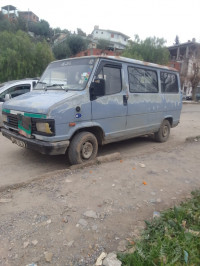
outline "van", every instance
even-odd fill
[[[182,106],[179,75],[175,69],[141,61],[121,57],[89,56],[57,61],[50,63],[32,92],[23,95],[4,103],[3,108],[3,114],[4,128],[2,134],[16,144],[23,147],[35,150],[43,154],[57,155],[67,153],[71,164],[77,164],[92,160],[97,156],[98,146],[113,142],[153,133],[156,141],[165,142],[169,138],[170,129],[178,125]]]

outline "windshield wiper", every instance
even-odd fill
[[[46,85],[47,83],[46,82],[38,81],[35,88],[33,89],[36,90],[40,90],[42,88],[37,88],[37,84],[39,84]],[[41,87],[44,89],[45,89],[45,86]]]
[[[37,84],[39,83],[40,84],[44,84],[44,85],[48,83],[44,82],[38,81]]]
[[[66,89],[62,86],[64,86],[64,84],[51,84],[53,85],[49,85],[45,88],[47,89],[47,88],[59,86],[62,90],[68,91],[68,89]]]

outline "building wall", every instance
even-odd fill
[[[39,22],[39,17],[36,16],[33,12],[29,11],[30,12],[26,11],[28,12],[24,11],[26,12],[19,12],[19,15],[25,19],[26,20],[34,22]]]
[[[175,45],[171,47],[167,48],[169,49],[171,61],[169,62],[169,66],[171,66],[175,68],[179,71],[181,80],[182,90],[183,94],[187,95],[191,94],[192,89],[190,80],[192,76],[194,73],[194,65],[196,64],[200,64],[200,60],[198,57],[198,49],[200,49],[200,44],[195,42],[193,42],[187,41],[189,42],[178,45]]]
[[[104,39],[110,41],[112,43],[113,43],[114,48],[123,49],[125,48],[128,43],[128,37],[125,36],[125,35],[112,31],[103,30],[99,29],[94,29],[92,33],[93,38],[96,39]]]

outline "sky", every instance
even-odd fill
[[[48,21],[48,22],[52,28],[57,28],[66,29],[72,32],[76,31],[77,28],[81,28],[86,34],[91,34],[95,25],[98,25],[100,29],[107,29],[117,31],[126,34],[133,40],[137,33],[142,40],[148,37],[152,37],[165,38],[167,47],[173,45],[177,34],[181,43],[186,42],[195,38],[197,42],[200,42],[200,21],[199,17],[200,11],[200,0],[126,0],[98,0],[58,0],[54,1],[36,0],[0,0],[0,7],[7,5],[12,5],[21,11],[27,11],[29,10],[36,14],[39,18]]]

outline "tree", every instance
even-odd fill
[[[190,80],[192,88],[192,100],[195,101],[196,99],[196,89],[200,81],[200,66],[199,62],[195,63],[193,65],[193,74],[190,78]]]
[[[175,40],[175,45],[179,45],[180,44],[179,37],[180,36],[176,35]]]
[[[166,65],[168,63],[169,59],[169,52],[167,48],[164,45],[166,41],[162,38],[150,37],[146,38],[144,41],[140,40],[139,36],[135,34],[135,39],[129,43],[129,46],[123,51],[122,56],[141,60],[154,63]]]
[[[86,49],[87,49],[87,41],[82,38],[81,36],[75,35],[69,35],[68,39],[67,37],[67,42],[69,46],[71,53],[72,56],[76,55],[78,52],[83,51]]]
[[[86,33],[81,30],[83,29],[77,28],[77,35],[79,35],[83,37],[86,37]]]
[[[36,34],[36,35],[40,35],[46,37],[46,38],[51,36],[51,29],[48,22],[44,20],[40,20],[40,22],[29,22],[28,26],[28,30]]]
[[[81,36],[74,34],[73,35],[69,35],[64,41],[58,44],[53,47],[53,52],[57,60],[58,59],[62,59],[74,56],[81,51],[87,49],[87,40],[82,38]]]
[[[99,39],[97,43],[97,48],[100,49],[105,50],[110,48],[111,46],[111,44],[109,40],[103,39]]]
[[[196,91],[197,87],[200,82],[200,46],[198,43],[195,47],[192,61],[193,68],[190,74],[191,75],[188,75],[189,80],[191,84],[192,90],[192,100],[195,101],[196,99]]]
[[[16,31],[16,25],[13,21],[13,23],[8,20],[10,19],[7,19],[0,11],[0,31],[6,31],[4,30],[9,31],[14,31],[12,32]]]
[[[53,51],[55,58],[59,60],[62,59],[66,58],[71,56],[71,52],[68,44],[67,41],[65,41],[61,43],[56,45],[53,47]]]
[[[36,42],[26,33],[22,31],[18,31],[15,33],[5,31],[0,33],[0,82],[16,79],[28,78],[41,75],[44,70],[50,61],[51,62],[54,58],[51,49],[45,41],[41,42]]]

